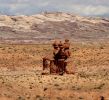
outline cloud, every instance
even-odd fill
[[[95,16],[99,15],[103,15],[107,13],[109,13],[109,7],[101,6],[88,6],[83,9],[83,14],[86,15],[95,15]]]
[[[99,15],[98,16],[100,15],[109,14],[109,7],[103,6],[99,5],[101,6],[98,5],[98,6],[87,5],[89,6],[81,5],[72,5],[72,7],[71,7],[67,10],[73,9],[71,10],[79,14],[87,16],[92,16],[90,15],[95,16]]]
[[[29,15],[38,13],[46,11],[58,11],[69,12],[79,14],[85,16],[95,16],[108,15],[109,17],[109,2],[106,2],[109,0],[0,0],[0,13],[4,14],[13,15],[24,14]]]

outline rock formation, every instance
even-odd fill
[[[9,41],[18,42],[33,42],[33,43],[37,41],[38,43],[38,41],[40,42],[43,38],[43,42],[54,39],[55,38],[69,38],[74,41],[90,41],[105,40],[109,40],[109,18],[100,18],[84,17],[73,14],[58,12],[53,13],[49,13],[45,12],[45,13],[28,16],[22,15],[18,16],[14,16],[0,15],[0,40],[3,42]]]

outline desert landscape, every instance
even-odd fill
[[[52,46],[50,45],[23,45],[1,44],[0,47],[0,94],[1,100],[12,100],[82,100],[80,99],[87,100],[101,100],[100,97],[102,96],[106,98],[108,98],[109,94],[108,89],[109,91],[109,53],[109,44],[104,43],[106,44],[101,43],[97,44],[87,44],[73,43],[71,47],[72,55],[72,66],[76,66],[76,71],[74,75],[66,74],[62,75],[64,76],[54,75],[41,75],[42,71],[42,57],[47,53],[52,50]]]
[[[103,18],[93,18],[83,17],[71,14],[57,12],[59,13],[45,13],[37,15],[29,16],[11,16],[1,15],[0,18],[0,100],[109,100],[109,26],[109,19]],[[74,66],[75,70],[75,74],[64,74],[63,76],[57,75],[52,75],[48,74],[46,75],[42,75],[43,70],[42,65],[42,59],[46,54],[51,55],[53,49],[51,45],[54,39],[64,40],[65,38],[69,38],[71,43],[70,49],[72,54],[71,57],[72,61],[71,66]]]

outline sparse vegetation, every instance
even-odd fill
[[[97,100],[93,98],[95,98],[100,97],[98,96],[105,93],[105,96],[108,96],[109,82],[109,44],[87,44],[73,43],[71,47],[72,55],[72,65],[76,66],[76,73],[73,75],[66,75],[62,76],[52,75],[41,75],[42,65],[42,57],[46,55],[47,54],[51,54],[52,49],[51,45],[11,45],[1,44],[0,47],[0,97],[8,95],[8,96],[12,96],[8,99],[15,100],[35,100],[39,99],[52,100],[53,97],[54,99],[59,100],[67,100],[65,99],[72,100],[76,100],[80,99],[89,100]],[[88,95],[90,96],[85,96]]]

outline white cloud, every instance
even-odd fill
[[[82,12],[86,15],[102,15],[108,13],[109,13],[109,7],[99,6],[87,6],[89,7],[85,7],[84,11],[83,9],[84,12]]]
[[[91,15],[96,15],[94,16],[99,15],[103,15],[107,13],[109,13],[109,7],[101,6],[97,6],[87,5],[89,6],[81,5],[71,5],[73,6],[69,9],[72,9],[73,12],[73,10],[79,14],[86,15],[86,16]]]
[[[0,12],[7,14],[34,14],[38,13],[42,11],[58,11],[73,12],[81,15],[92,16],[107,15],[109,15],[109,6],[106,5],[109,5],[109,2],[106,2],[109,0],[0,0]]]

